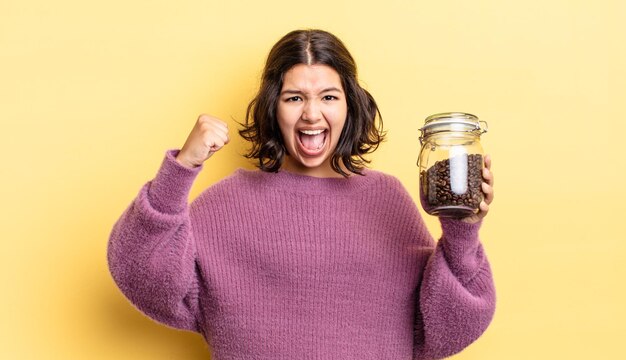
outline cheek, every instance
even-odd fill
[[[336,121],[341,123],[342,124],[345,122],[348,114],[348,111],[347,104],[344,100],[340,105],[335,108],[335,117]]]
[[[284,125],[293,126],[298,118],[298,107],[294,106],[284,105],[279,105],[276,112],[279,123]]]
[[[290,130],[286,127],[284,123],[281,123],[279,120],[279,129],[284,143],[286,144],[290,142],[291,141]]]
[[[330,123],[334,130],[339,130],[339,134],[344,126],[346,121],[347,115],[347,109],[343,108],[336,108],[327,113],[326,117]]]
[[[280,106],[278,106],[276,112],[276,117],[278,124],[281,129],[286,125],[288,117],[284,107]]]
[[[286,145],[291,143],[293,139],[292,140],[293,128],[293,123],[289,119],[288,115],[283,111],[279,109],[276,113],[278,126],[284,143]]]

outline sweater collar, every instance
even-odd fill
[[[362,170],[363,175],[354,174],[346,178],[340,177],[336,178],[334,177],[322,178],[298,174],[282,170],[275,173],[260,171],[262,170],[250,170],[238,169],[238,174],[243,176],[253,182],[253,186],[258,186],[282,192],[311,194],[322,195],[346,195],[363,190],[373,183],[379,172],[367,169]]]

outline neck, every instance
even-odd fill
[[[281,167],[281,170],[297,174],[302,175],[320,178],[342,178],[342,175],[334,171],[332,167],[330,158],[326,159],[322,165],[315,167],[307,167],[296,161],[290,156],[285,156],[284,161]],[[341,159],[339,163],[342,170],[348,174],[352,176],[352,173],[346,169]]]

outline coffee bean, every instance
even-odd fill
[[[420,196],[423,208],[429,213],[441,216],[463,217],[476,212],[483,197],[481,186],[483,181],[482,177],[483,159],[481,154],[471,154],[435,162],[428,170],[420,172]],[[459,173],[458,169],[450,169],[451,162],[453,166],[467,166],[467,173]],[[451,179],[451,172],[461,178]]]

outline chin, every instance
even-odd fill
[[[303,156],[299,154],[296,158],[290,155],[285,159],[284,166],[286,170],[306,175],[317,176],[331,176],[335,173],[331,166],[330,156],[309,157]]]
[[[299,161],[300,165],[309,169],[314,169],[323,167],[327,167],[324,165],[328,165],[329,168],[330,166],[330,161],[326,161],[328,160],[327,158],[321,159],[308,159],[304,158]]]

